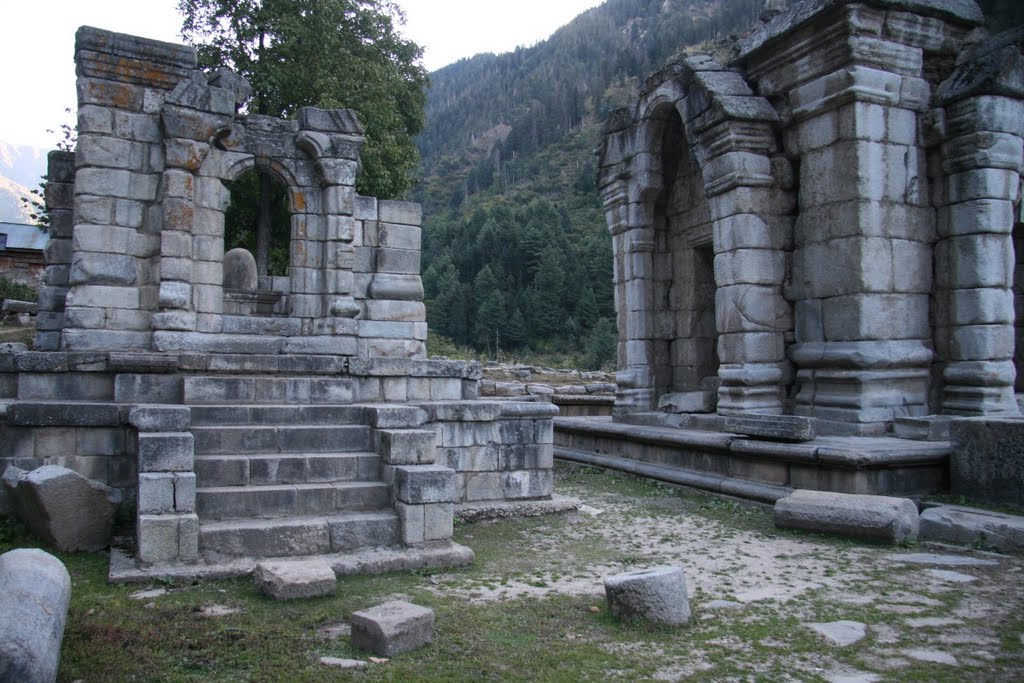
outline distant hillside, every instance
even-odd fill
[[[422,157],[422,176],[414,197],[424,205],[424,282],[432,331],[480,349],[531,349],[577,354],[581,362],[593,365],[614,361],[614,324],[611,245],[596,189],[593,151],[598,142],[600,124],[610,110],[632,103],[644,78],[679,52],[716,48],[731,35],[749,30],[756,22],[763,0],[611,0],[584,13],[535,46],[500,55],[486,54],[462,60],[432,74],[424,129],[417,141]]]
[[[0,141],[0,222],[30,223],[29,212],[20,199],[28,195],[31,188],[38,188],[41,178],[46,173],[46,152],[34,147],[22,145],[16,145]]]
[[[23,223],[31,223],[30,211],[20,199],[29,195],[29,189],[7,178],[0,176],[0,222]]]

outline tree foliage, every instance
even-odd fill
[[[201,66],[211,68],[225,64],[247,78],[254,89],[250,112],[288,118],[304,106],[356,109],[368,137],[363,148],[359,192],[388,199],[403,195],[412,185],[411,171],[419,160],[413,140],[423,125],[427,73],[419,62],[423,50],[398,32],[405,16],[392,0],[180,0],[179,9],[184,17],[182,32],[186,40],[197,47]]]

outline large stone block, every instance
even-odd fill
[[[924,540],[971,545],[979,545],[1002,552],[1021,553],[1024,549],[1024,517],[985,510],[948,505],[925,509],[920,516],[920,538]]]
[[[11,466],[3,474],[3,483],[14,512],[34,534],[61,551],[95,551],[106,547],[110,536],[116,510],[121,501],[121,493],[101,483],[87,479],[73,470],[55,465],[46,465],[30,472]]]
[[[417,649],[429,643],[433,638],[434,616],[433,610],[402,601],[392,601],[364,610],[354,612],[351,617],[352,635],[352,645],[357,648],[367,650],[382,656],[389,657]]]
[[[138,447],[139,469],[143,472],[157,472],[192,471],[194,464],[194,439],[192,434],[187,432],[159,432],[155,433],[139,433],[138,438]]]
[[[58,559],[39,549],[16,549],[0,555],[0,681],[51,682],[56,680],[61,648],[71,591],[70,577],[65,567]]]
[[[623,620],[641,620],[664,626],[678,626],[689,622],[690,612],[686,580],[681,568],[673,566],[661,566],[605,577],[604,582],[607,605],[612,615]]]
[[[1024,451],[1024,420],[1011,418],[979,418],[955,419],[950,425],[950,437],[953,447],[950,457],[950,490],[954,494],[981,501],[1017,504],[1024,504],[1024,460],[1021,456]]]
[[[455,472],[449,468],[437,465],[424,465],[420,466],[395,466],[395,480],[396,496],[399,501],[409,504],[442,503],[456,502],[458,498],[457,486]]]
[[[385,464],[400,465],[430,465],[436,463],[436,432],[427,430],[378,430],[376,434],[378,442],[378,452]]]
[[[789,528],[897,543],[916,540],[919,527],[917,508],[910,499],[879,496],[836,493],[825,491],[798,490],[776,502],[774,510],[775,525],[780,528]]]

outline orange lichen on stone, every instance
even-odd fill
[[[304,211],[306,208],[306,202],[305,195],[302,191],[297,191],[293,193],[293,202],[295,211]]]

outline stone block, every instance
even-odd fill
[[[143,565],[156,564],[176,561],[179,557],[179,516],[168,514],[159,515],[139,514],[136,520],[137,553],[138,559]]]
[[[423,505],[424,542],[436,541],[451,541],[454,529],[454,503],[440,503]]]
[[[669,566],[659,566],[605,577],[604,582],[606,600],[610,613],[620,619],[645,621],[662,626],[679,626],[687,623],[691,617],[685,576],[681,567]]]
[[[923,540],[986,547],[1000,552],[1019,553],[1024,552],[1024,517],[979,509],[948,505],[925,509],[920,516],[920,527],[919,538]]]
[[[813,440],[815,436],[814,420],[808,417],[781,415],[749,415],[726,417],[723,427],[725,431],[754,437],[759,439],[804,442]]]
[[[1024,420],[1011,418],[980,417],[953,420],[950,425],[950,438],[953,447],[950,456],[950,489],[953,494],[977,500],[997,503],[1024,504],[1024,458],[1020,457],[1024,449]]]
[[[378,430],[376,434],[379,454],[385,464],[398,465],[431,465],[436,463],[436,435],[434,431],[420,430]]]
[[[392,601],[364,610],[353,612],[351,619],[352,632],[351,639],[353,647],[366,650],[385,657],[390,657],[417,649],[429,643],[433,639],[434,619],[433,610],[403,601]]]
[[[6,681],[51,682],[56,680],[64,631],[71,592],[70,577],[64,565],[55,557],[39,549],[15,549],[0,555],[0,655],[0,679]]]
[[[61,551],[95,551],[106,547],[110,536],[115,514],[121,500],[121,493],[101,483],[87,479],[75,471],[56,465],[46,465],[30,472],[11,466],[4,472],[3,483],[12,508],[16,514],[34,534]]]
[[[162,514],[174,511],[174,473],[139,473],[138,483],[137,506],[139,514]]]
[[[409,504],[443,503],[456,502],[458,495],[456,483],[455,472],[449,468],[437,465],[423,465],[419,466],[395,466],[395,495],[399,501]]]
[[[158,433],[139,433],[138,438],[138,459],[140,472],[159,472],[192,471],[194,466],[194,438],[192,434],[187,432],[160,432]]]
[[[917,508],[910,499],[881,496],[836,493],[825,491],[798,490],[777,501],[774,508],[774,519],[776,527],[796,529],[895,543],[917,540],[919,525]]]
[[[276,600],[284,600],[327,596],[335,594],[337,580],[334,572],[327,560],[306,560],[302,561],[278,561],[258,563],[254,573],[254,582],[258,591],[267,595]]]
[[[191,425],[191,410],[186,406],[140,405],[132,408],[129,412],[129,423],[141,432],[184,432]]]

